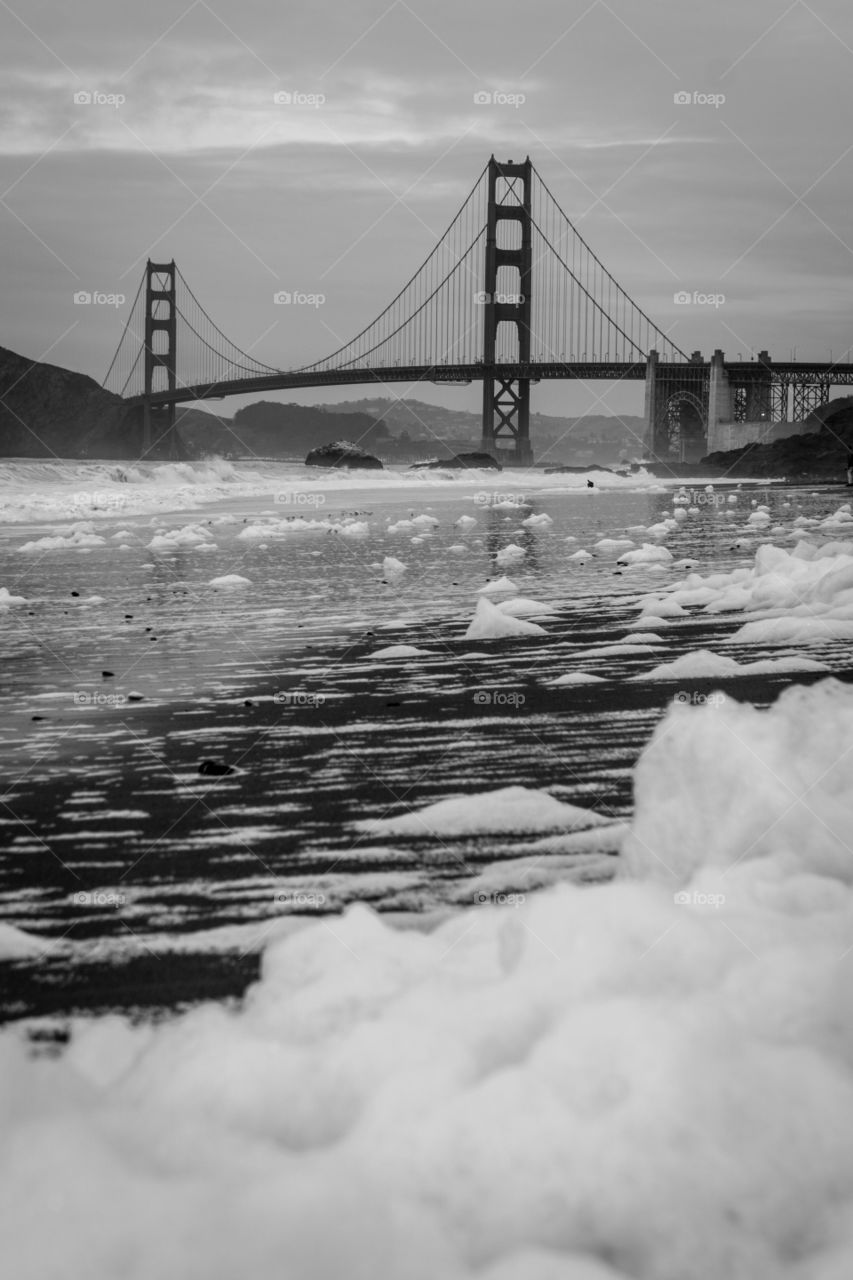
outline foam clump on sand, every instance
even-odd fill
[[[392,659],[405,658],[419,656],[429,656],[430,651],[419,648],[415,646],[404,644],[399,644],[386,647],[375,651],[366,656],[372,659]]]
[[[70,1047],[59,1056],[33,1059],[24,1035],[9,1027],[0,1034],[0,1233],[9,1276],[213,1280],[329,1280],[340,1276],[405,1280],[841,1280],[853,1273],[853,1041],[850,1034],[850,948],[853,937],[853,806],[847,754],[853,740],[853,687],[828,681],[787,691],[769,711],[734,702],[669,710],[637,765],[635,819],[624,845],[625,873],[613,883],[558,886],[511,900],[482,883],[478,902],[431,931],[397,930],[363,905],[269,943],[259,977],[239,1006],[205,1005],[153,1027],[110,1016],[74,1023]],[[506,806],[506,823],[563,821],[547,792],[462,797],[453,830],[480,829]]]
[[[593,811],[559,801],[546,792],[518,786],[511,786],[498,790],[444,800],[396,817],[364,820],[357,823],[358,829],[384,835],[446,836],[485,833],[562,831],[597,825],[608,820]]]
[[[595,545],[595,549],[602,554],[609,555],[616,555],[634,547],[635,545],[632,539],[624,538],[601,538]]]
[[[296,532],[327,533],[333,529],[333,524],[326,520],[307,520],[301,517],[287,517],[279,519],[269,519],[248,524],[236,535],[239,541],[256,541],[285,538]]]
[[[736,635],[738,640],[760,643],[805,643],[814,639],[853,638],[853,545],[848,542],[829,542],[818,546],[801,541],[790,551],[768,544],[757,547],[752,566],[706,576],[690,574],[670,591],[666,599],[678,606],[700,606],[705,613],[743,612],[754,615]]]
[[[642,755],[635,776],[637,802],[632,834],[627,843],[627,861],[633,873],[679,887],[695,873],[725,867],[729,893],[726,900],[743,908],[756,902],[805,918],[816,910],[829,926],[833,908],[853,909],[853,901],[840,898],[832,881],[853,885],[853,854],[850,849],[853,800],[848,761],[853,741],[853,686],[827,678],[814,685],[789,687],[766,712],[720,694],[712,707],[673,706]],[[760,931],[751,936],[761,952],[768,937]],[[846,973],[837,967],[834,978],[846,982]]]
[[[667,563],[673,560],[672,553],[664,546],[644,543],[641,547],[631,551],[626,551],[619,555],[618,560],[620,564],[632,565],[650,563]]]
[[[525,621],[523,618],[510,616],[485,597],[481,597],[477,603],[474,616],[465,633],[466,639],[486,639],[524,635],[543,635],[547,634],[543,628],[537,624]]]
[[[157,534],[148,542],[147,547],[152,550],[170,550],[185,547],[196,547],[203,544],[212,543],[213,537],[209,530],[203,526],[196,523],[171,530],[162,534]]]
[[[0,610],[7,611],[10,607],[19,606],[28,602],[25,597],[12,594],[8,588],[4,587],[0,587]]]
[[[518,587],[508,577],[503,576],[499,578],[487,583],[482,587],[478,589],[478,594],[499,594],[505,592],[517,593]]]
[[[52,945],[52,941],[37,937],[4,922],[0,922],[0,960],[13,960],[37,957],[44,954]]]
[[[650,680],[675,680],[683,678],[699,678],[703,679],[749,675],[784,673],[799,671],[828,671],[825,663],[803,657],[782,657],[759,660],[743,664],[730,657],[705,649],[701,649],[682,655],[670,662],[662,664],[645,673],[632,677],[635,681]]]
[[[382,572],[386,579],[397,580],[407,571],[407,566],[398,559],[394,557],[386,556],[382,563]]]
[[[573,671],[556,678],[548,683],[550,687],[556,687],[604,682],[606,678],[593,674],[580,671]]]
[[[496,562],[501,568],[522,561],[526,556],[526,550],[515,543],[511,543],[499,550],[496,556]]]
[[[210,580],[209,585],[216,588],[242,588],[240,587],[251,585],[251,580],[241,575],[235,574],[228,574]]]
[[[18,549],[22,552],[41,552],[51,550],[90,548],[105,545],[106,539],[84,527],[72,529],[68,534],[48,535],[38,539],[27,541]]]

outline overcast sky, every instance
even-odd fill
[[[718,0],[531,0],[520,6],[507,0],[314,0],[309,4],[94,0],[0,0],[0,58],[3,62],[0,173],[3,279],[2,346],[103,378],[128,307],[74,306],[75,291],[134,295],[146,257],[174,258],[213,318],[237,343],[276,367],[291,367],[326,355],[379,312],[428,253],[492,152],[502,159],[531,157],[563,207],[623,287],[685,350],[723,348],[729,357],[766,347],[776,357],[838,358],[853,341],[853,11],[848,0]],[[615,389],[564,383],[535,389],[535,410],[642,412],[642,384]],[[324,293],[323,308],[275,307],[276,289]],[[478,392],[416,389],[417,397],[465,407],[478,406]],[[724,295],[719,307],[674,304],[677,289]],[[286,396],[306,403],[366,395],[359,387]],[[525,96],[523,105],[476,105],[473,95],[483,91]],[[282,90],[307,100],[276,105]],[[75,102],[75,94],[100,96],[107,101]]]

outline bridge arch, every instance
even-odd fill
[[[669,456],[684,462],[698,462],[706,451],[707,432],[706,419],[707,410],[702,398],[691,390],[679,389],[670,394],[665,403],[665,423]]]

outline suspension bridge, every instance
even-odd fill
[[[853,383],[853,367],[829,363],[773,362],[765,351],[754,360],[729,362],[718,349],[710,360],[682,351],[613,278],[567,216],[529,158],[520,164],[491,157],[450,224],[424,261],[383,311],[343,346],[315,362],[291,369],[266,365],[233,343],[210,317],[175,264],[149,260],[103,386],[142,410],[144,448],[150,448],[153,434],[173,433],[177,404],[283,389],[370,383],[482,384],[482,449],[510,465],[531,465],[530,406],[532,384],[555,379],[645,381],[646,456],[663,461],[696,461],[704,454],[768,436],[776,424],[800,420],[829,400],[831,386]]]

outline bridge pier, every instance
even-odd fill
[[[659,353],[653,349],[648,353],[644,389],[644,415],[645,423],[644,452],[651,457],[655,452],[656,441],[657,391],[657,371],[659,359]]]
[[[483,307],[483,369],[482,450],[502,461],[528,467],[534,463],[529,432],[530,378],[495,378],[498,325],[505,321],[516,327],[517,359],[505,359],[503,351],[501,362],[529,366],[532,268],[532,226],[531,211],[532,165],[529,157],[522,164],[498,163],[492,155],[488,169],[488,193],[483,293],[479,296]],[[497,244],[499,223],[517,224],[520,229],[519,243],[512,247]],[[499,271],[504,266],[518,272],[518,289],[513,293],[498,292]],[[497,197],[498,180],[504,183],[501,202]],[[520,198],[516,188],[519,183],[522,187]]]
[[[732,422],[732,394],[728,374],[725,368],[723,350],[715,349],[710,364],[709,381],[707,435],[707,453],[712,453],[729,448],[727,436],[722,424]]]

